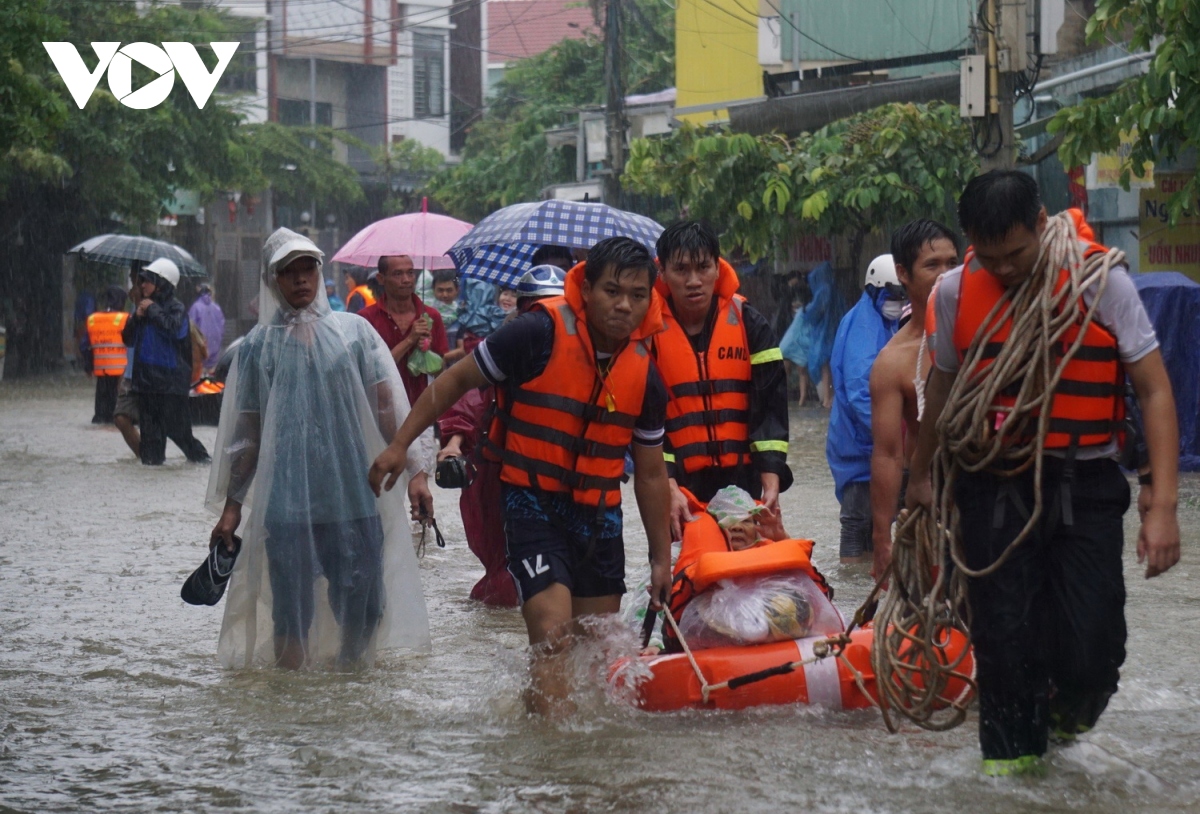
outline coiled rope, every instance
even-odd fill
[[[968,636],[967,579],[985,577],[995,572],[1035,529],[1043,512],[1043,461],[1055,390],[1094,318],[1112,268],[1124,261],[1124,253],[1116,249],[1084,259],[1074,221],[1064,213],[1049,219],[1041,239],[1038,258],[1029,279],[1005,291],[970,344],[936,426],[939,444],[932,466],[933,510],[902,511],[895,526],[891,566],[879,581],[892,580],[877,613],[872,658],[885,724],[895,732],[894,711],[922,728],[938,731],[954,728],[965,719],[970,693],[951,699],[946,692],[951,679],[975,681],[963,671],[966,648],[957,659],[947,660],[944,649],[951,628]],[[960,474],[987,470],[1013,478],[1033,466],[1035,503],[1022,530],[992,564],[976,571],[966,565],[954,488]],[[990,365],[981,366],[985,353],[1011,314],[1010,332]],[[1017,391],[1012,407],[997,407],[997,396]],[[1063,348],[1063,337],[1075,324],[1081,327],[1071,346]],[[1061,286],[1059,269],[1069,270]]]

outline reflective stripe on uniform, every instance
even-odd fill
[[[756,365],[771,362],[782,361],[783,357],[780,348],[775,347],[760,351],[751,355],[750,360],[751,365]]]
[[[750,448],[752,452],[775,452],[788,453],[788,441],[766,440],[764,441],[755,441],[750,444]]]

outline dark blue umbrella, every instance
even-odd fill
[[[451,247],[449,253],[460,273],[500,285],[512,285],[530,266],[533,255],[541,245],[554,245],[588,250],[603,239],[616,236],[630,237],[647,247],[652,253],[663,227],[652,219],[601,204],[551,200],[516,204],[502,209],[486,217]]]
[[[108,234],[91,238],[68,250],[68,254],[77,253],[84,259],[94,262],[128,267],[132,261],[137,260],[148,263],[161,257],[172,260],[180,270],[182,276],[202,278],[206,276],[204,268],[188,251],[174,244],[144,236],[132,235]]]

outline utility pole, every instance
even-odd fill
[[[309,124],[315,130],[317,125],[316,100],[317,74],[316,61],[315,57],[309,57]],[[318,229],[315,197],[310,200],[310,231]],[[317,143],[314,135],[310,140],[310,149],[315,152],[317,148]],[[317,231],[312,231],[312,236],[316,235]]]
[[[606,128],[607,132],[608,174],[605,178],[604,199],[609,206],[621,207],[621,190],[620,179],[625,165],[624,144],[625,133],[624,110],[624,87],[622,78],[620,0],[607,0],[605,31]]]
[[[1027,0],[987,0],[983,12],[985,16],[983,27],[987,36],[988,114],[996,119],[991,124],[990,140],[994,151],[983,157],[982,166],[985,171],[995,169],[1012,169],[1016,163],[1015,138],[1013,124],[1013,116],[1018,73],[1026,68],[1028,58],[1027,35]]]

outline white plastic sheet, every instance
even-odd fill
[[[770,575],[722,580],[717,585],[692,599],[681,614],[680,629],[689,646],[697,650],[725,646],[758,644],[842,632],[846,626],[839,612],[808,575],[800,570]]]
[[[313,303],[300,311],[289,307],[276,286],[276,271],[300,255],[322,256],[310,240],[281,228],[264,245],[259,323],[240,345],[225,390],[207,502],[218,513],[229,496],[243,503],[242,550],[232,576],[218,648],[219,660],[230,669],[266,665],[276,662],[276,637],[302,640],[306,666],[370,664],[379,648],[429,649],[427,614],[405,506],[407,478],[421,470],[432,473],[436,451],[430,430],[410,449],[408,475],[378,500],[370,491],[366,471],[410,409],[399,372],[386,346],[368,322],[357,315],[331,311],[322,284]]]

